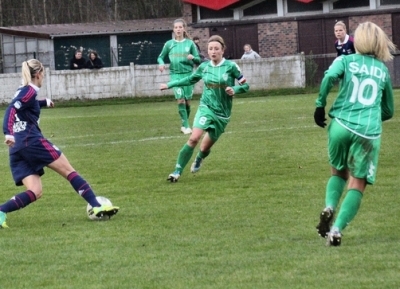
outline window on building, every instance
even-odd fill
[[[202,20],[205,19],[210,19],[229,18],[233,18],[233,11],[230,9],[228,9],[214,10],[202,7],[198,7],[200,8],[200,17]]]
[[[396,5],[400,4],[400,1],[398,0],[380,0],[380,5]]]
[[[243,16],[256,16],[260,15],[277,14],[277,1],[274,1],[266,0],[258,4],[243,10]]]
[[[333,3],[333,9],[341,9],[352,8],[369,7],[370,5],[370,0],[354,0],[350,1],[346,0],[340,0],[338,1]]]
[[[398,50],[400,47],[400,32],[399,34],[400,28],[400,13],[393,13],[392,16],[392,37],[393,42],[397,47]],[[395,60],[396,62],[396,59]]]
[[[321,11],[323,10],[323,5],[322,3],[318,1],[314,1],[309,3],[303,3],[296,0],[287,0],[287,5],[288,13],[306,12]]]

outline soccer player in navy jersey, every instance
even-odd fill
[[[183,170],[192,156],[195,148],[204,132],[206,132],[201,142],[200,149],[191,167],[191,172],[194,173],[198,172],[203,161],[210,153],[211,148],[223,133],[230,120],[233,98],[235,94],[243,93],[249,91],[249,86],[238,65],[234,61],[227,60],[223,57],[225,46],[223,38],[217,35],[213,35],[208,41],[208,53],[210,60],[201,64],[193,74],[185,78],[178,80],[173,80],[165,84],[161,84],[160,89],[163,90],[169,88],[195,84],[202,79],[204,83],[203,92],[200,101],[199,107],[194,118],[193,131],[189,139],[182,148],[179,153],[174,172],[169,175],[167,179],[172,182],[177,182]],[[236,79],[240,85],[235,85]]]
[[[334,30],[335,36],[337,39],[335,42],[335,48],[337,52],[337,56],[343,55],[347,55],[356,53],[354,46],[354,41],[353,37],[349,36],[346,31],[346,26],[344,22],[340,21],[338,21],[334,26]]]
[[[157,60],[160,72],[165,71],[165,64],[164,59],[168,56],[170,63],[169,67],[171,80],[178,80],[192,74],[193,70],[195,64],[200,64],[201,60],[195,43],[191,40],[186,30],[187,26],[186,22],[182,19],[175,19],[173,26],[174,38],[166,42]],[[189,124],[189,118],[191,109],[190,104],[191,98],[192,100],[194,85],[190,85],[182,86],[178,86],[174,88],[174,94],[178,104],[178,110],[181,120],[181,132],[185,134],[190,134],[192,131]]]
[[[59,149],[43,136],[39,124],[40,113],[42,107],[54,107],[54,103],[49,99],[36,100],[36,98],[43,81],[45,74],[44,68],[41,62],[35,59],[22,62],[22,74],[23,84],[16,92],[11,102],[5,112],[3,123],[3,131],[5,135],[5,143],[9,148],[9,159],[12,175],[16,185],[19,186],[25,185],[26,190],[12,197],[11,199],[0,205],[0,228],[7,228],[6,220],[9,213],[25,207],[38,199],[42,196],[42,188],[41,177],[44,173],[44,167],[48,167],[58,173],[69,181],[74,190],[88,202],[93,208],[94,214],[99,217],[106,215],[111,216],[117,213],[120,208],[113,206],[101,205],[97,200],[95,195],[90,186],[75,170],[71,165],[66,157]]]
[[[395,46],[388,38],[382,29],[372,22],[360,23],[355,32],[355,44],[356,54],[338,56],[326,72],[321,84],[319,95],[316,101],[316,109],[314,115],[314,119],[317,125],[323,128],[326,126],[325,109],[329,92],[337,79],[341,79],[339,92],[330,109],[328,114],[331,119],[328,129],[328,148],[329,162],[331,166],[331,176],[327,182],[325,196],[325,207],[320,214],[320,221],[317,227],[318,234],[322,237],[327,238],[327,245],[337,246],[341,245],[342,232],[357,214],[367,184],[371,185],[375,183],[380,148],[382,128],[382,122],[393,117],[394,109],[393,92],[389,71],[384,62],[393,59],[391,52],[395,50]],[[348,181],[347,192],[342,202],[336,220],[333,219],[345,186]]]

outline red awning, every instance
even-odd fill
[[[208,8],[214,10],[219,10],[224,8],[232,4],[239,2],[241,0],[183,0],[183,2],[184,2],[197,5],[203,7]]]
[[[312,2],[315,0],[296,0],[299,2],[306,3],[307,4]]]

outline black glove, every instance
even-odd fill
[[[325,121],[328,120],[325,117],[325,111],[324,107],[317,107],[314,113],[314,119],[316,124],[321,127],[324,128],[326,125]]]

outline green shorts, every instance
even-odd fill
[[[183,86],[175,87],[173,88],[175,99],[180,99],[184,98],[186,100],[191,100],[193,95],[194,85],[190,85],[188,86]],[[171,77],[171,81],[178,80],[191,75],[193,73],[184,73],[180,74],[171,74],[170,79]]]
[[[368,139],[355,134],[341,125],[336,120],[332,119],[328,128],[328,152],[330,165],[337,170],[349,169],[350,175],[356,178],[365,179],[368,184],[372,184],[375,182],[380,148],[381,138],[373,139]]]
[[[214,142],[217,141],[219,137],[223,134],[226,127],[230,120],[230,119],[218,117],[206,106],[200,105],[196,113],[193,124],[193,127],[199,128],[203,130],[207,131],[210,137]]]

